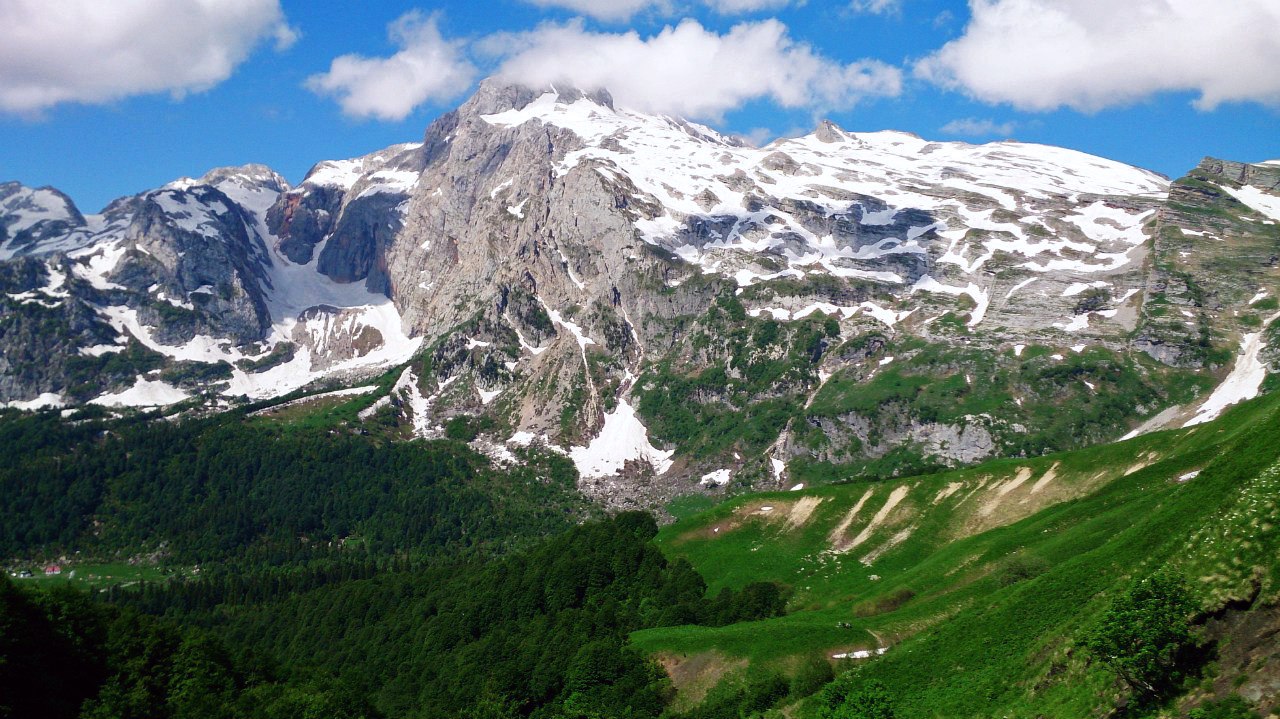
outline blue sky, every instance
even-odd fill
[[[96,0],[0,0],[0,179],[62,188],[88,213],[111,200],[222,165],[265,162],[296,184],[318,160],[357,156],[397,142],[417,140],[434,117],[464,101],[480,78],[495,73],[526,82],[565,81],[609,86],[621,103],[656,112],[692,114],[718,129],[760,139],[808,131],[824,116],[853,131],[900,129],[932,139],[978,142],[1008,138],[1067,146],[1178,177],[1206,155],[1249,161],[1280,159],[1280,0],[1234,0],[1229,5],[1192,0],[842,0],[481,0],[431,3],[328,0],[204,0],[202,15],[173,0],[132,0],[129,8]]]

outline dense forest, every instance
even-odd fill
[[[692,623],[719,625],[780,615],[785,604],[785,594],[774,584],[754,584],[707,599],[704,581],[685,560],[668,561],[652,542],[658,527],[648,514],[626,513],[608,520],[587,523],[503,559],[468,561],[320,584],[310,591],[241,591],[276,580],[269,570],[241,578],[238,589],[224,580],[210,579],[115,593],[106,607],[72,591],[24,593],[5,581],[0,621],[21,631],[0,632],[0,687],[21,697],[7,707],[16,717],[63,681],[74,682],[75,692],[64,692],[57,712],[40,715],[93,717],[295,717],[658,717],[673,695],[663,670],[628,644],[628,633],[641,628]]]
[[[0,576],[0,717],[55,719],[298,719],[321,716],[336,719],[375,719],[381,715],[358,693],[337,682],[296,673],[291,680],[252,652],[233,652],[212,633],[97,602],[86,594],[67,588],[33,592],[20,590],[6,577]]]
[[[510,545],[565,529],[580,518],[586,507],[573,488],[576,475],[567,459],[553,454],[527,452],[518,466],[502,470],[460,441],[390,442],[331,426],[253,421],[240,412],[180,422],[91,418],[65,423],[53,412],[0,421],[0,557],[53,556],[78,550],[98,554],[160,550],[169,562],[188,563],[241,560],[250,566],[291,563],[344,549],[345,558],[456,554],[463,550]]]

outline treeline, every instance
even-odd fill
[[[579,518],[584,503],[574,490],[576,475],[568,459],[548,454],[532,456],[524,466],[509,470],[494,469],[486,458],[457,441],[389,443],[341,429],[256,422],[235,414],[184,422],[94,420],[69,425],[54,413],[0,420],[0,557],[28,556],[86,550],[101,554],[163,548],[172,561],[191,563],[247,558],[254,563],[293,564],[337,551],[387,557],[396,553],[447,554],[478,546],[515,544],[563,529]]]
[[[334,677],[391,717],[658,717],[671,699],[670,683],[662,669],[628,645],[627,635],[641,628],[690,623],[725,624],[781,614],[786,595],[773,584],[755,584],[708,599],[704,579],[684,560],[668,561],[651,541],[658,529],[649,514],[632,513],[578,526],[527,551],[492,560],[378,573],[368,578],[324,583],[311,591],[297,592],[286,586],[255,591],[251,577],[194,582],[117,596],[118,602],[203,626],[233,645],[269,656],[296,673]],[[270,597],[261,601],[246,601],[251,596]]]
[[[0,575],[0,717],[58,719],[300,719],[311,716],[338,719],[376,719],[381,716],[359,693],[349,690],[339,682],[300,678],[286,680],[266,663],[245,655],[235,655],[211,634],[95,602],[89,596],[67,588],[35,592],[22,591],[6,578]]]

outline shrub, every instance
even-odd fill
[[[1188,675],[1191,655],[1198,646],[1189,620],[1197,608],[1182,577],[1168,572],[1159,572],[1139,582],[1114,602],[1084,641],[1084,646],[1128,685],[1139,703],[1154,702],[1169,695]]]
[[[1233,694],[1221,700],[1208,702],[1201,706],[1190,711],[1188,719],[1258,719],[1260,715],[1256,712],[1251,704],[1239,695]]]
[[[892,697],[882,683],[873,680],[855,688],[850,686],[852,675],[845,675],[828,687],[823,694],[823,705],[818,715],[820,719],[892,719],[896,716]]]

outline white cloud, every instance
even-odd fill
[[[168,92],[178,95],[205,90],[225,80],[261,41],[273,38],[278,49],[287,48],[298,36],[287,24],[278,0],[205,0],[198,2],[159,0],[125,2],[96,0],[3,0],[0,4],[0,111],[31,115],[64,102],[103,103],[138,94]]]
[[[1275,0],[1233,0],[1224,3],[1189,0],[969,0],[973,16],[963,35],[915,65],[916,74],[947,87],[962,89],[980,100],[1031,110],[1049,110],[1065,106],[1087,111],[1131,103],[1163,91],[1193,91],[1201,94],[1195,106],[1209,110],[1224,102],[1247,101],[1280,105],[1280,3]]]
[[[793,4],[791,0],[704,0],[705,4],[717,13],[724,15],[744,14],[769,10],[778,10]],[[800,0],[797,4],[803,4],[804,0]]]
[[[770,142],[778,135],[767,127],[756,127],[739,136],[741,140],[753,147],[762,147]]]
[[[975,137],[984,137],[995,136],[1008,137],[1012,135],[1016,127],[1016,123],[1011,122],[998,123],[990,119],[965,118],[951,121],[941,128],[941,132],[953,135]]]
[[[585,89],[608,88],[621,105],[641,110],[712,120],[752,100],[767,100],[783,107],[819,110],[844,109],[867,96],[895,96],[901,92],[901,71],[874,59],[842,64],[817,54],[809,45],[793,40],[784,24],[773,19],[737,25],[724,35],[706,29],[695,20],[687,20],[645,39],[634,31],[613,34],[587,31],[581,21],[542,26],[530,32],[490,37],[484,44],[486,51],[505,57],[497,74],[505,79],[536,87],[562,82]]]
[[[651,10],[659,14],[668,15],[675,9],[672,0],[523,0],[527,3],[544,8],[557,8],[571,11],[581,15],[608,22],[625,22],[638,13]],[[722,15],[730,15],[780,9],[792,4],[803,5],[806,0],[702,0],[703,4]],[[896,2],[900,0],[869,0],[873,2]]]
[[[895,15],[900,13],[903,0],[853,0],[850,4],[850,8],[857,12],[885,15]]]
[[[402,120],[421,104],[453,98],[470,86],[477,74],[476,68],[466,59],[464,42],[444,39],[438,27],[438,14],[424,15],[417,11],[410,11],[389,25],[388,35],[400,51],[387,58],[368,58],[355,54],[341,56],[333,60],[328,72],[311,76],[305,85],[314,92],[336,97],[344,112],[354,117]]]
[[[558,8],[567,10],[600,20],[612,22],[623,22],[640,12],[655,7],[664,12],[669,11],[670,7],[666,0],[523,0],[528,3],[543,8]]]

